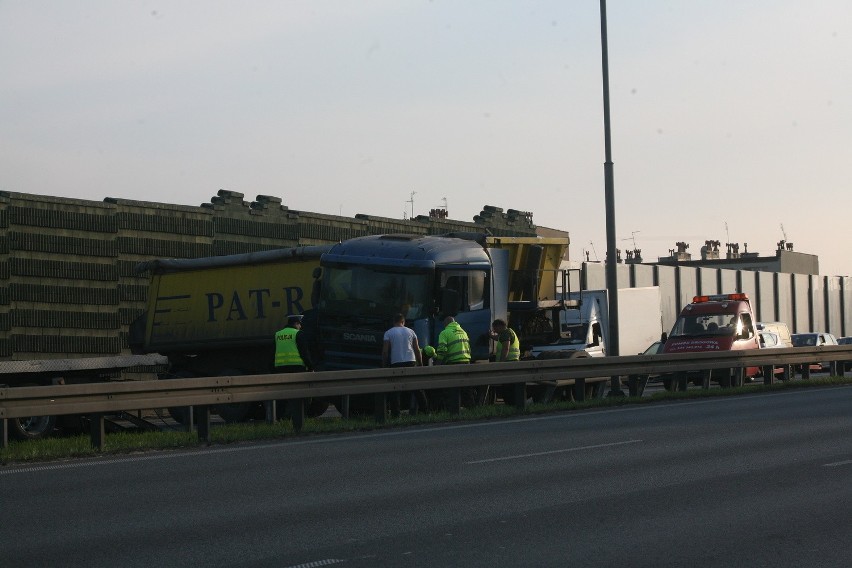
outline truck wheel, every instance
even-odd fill
[[[33,416],[9,420],[8,422],[10,435],[16,439],[21,440],[32,440],[46,438],[52,433],[56,424],[57,416]]]
[[[254,403],[230,403],[228,404],[221,404],[212,408],[211,412],[218,414],[226,423],[231,423],[244,422],[248,420],[254,408]],[[223,369],[216,376],[240,376],[246,374],[238,369]]]
[[[598,385],[598,383],[589,383],[587,382],[584,386],[584,400],[588,401],[596,398],[596,388]],[[574,386],[564,387],[566,394],[566,399],[577,402],[575,394]]]
[[[21,440],[32,440],[45,438],[49,436],[55,428],[57,416],[32,416],[8,420],[8,426],[10,435],[16,439]],[[20,386],[39,386],[39,383],[29,383]]]
[[[190,424],[190,407],[168,407],[167,409],[172,418],[178,423],[182,425]],[[181,379],[184,378],[191,378],[195,376],[193,373],[186,371],[177,371],[165,380]]]

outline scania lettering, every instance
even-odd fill
[[[377,343],[376,335],[369,335],[353,333],[344,333],[343,336],[344,339],[350,341],[356,341],[373,343],[373,344]]]

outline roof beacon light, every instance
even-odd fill
[[[705,295],[698,296],[694,296],[692,303],[703,303],[713,301],[748,301],[748,296],[744,293],[735,293],[731,294]]]

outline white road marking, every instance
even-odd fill
[[[344,560],[334,559],[326,559],[324,560],[320,560],[287,567],[285,568],[315,568],[337,564],[345,562]]]
[[[848,465],[852,465],[852,460],[844,460],[846,461],[835,462],[831,463],[823,464],[823,467],[834,467]]]
[[[585,446],[548,451],[492,458],[465,462],[467,465],[476,464],[489,463],[493,462],[511,460],[550,455],[570,452],[605,448],[642,442],[642,440],[632,440],[603,444]]]

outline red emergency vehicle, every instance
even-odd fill
[[[758,349],[759,343],[755,317],[748,296],[742,293],[713,295],[695,296],[692,302],[683,308],[664,345],[662,353],[677,353]],[[759,367],[746,367],[746,377],[754,377],[760,373]]]

